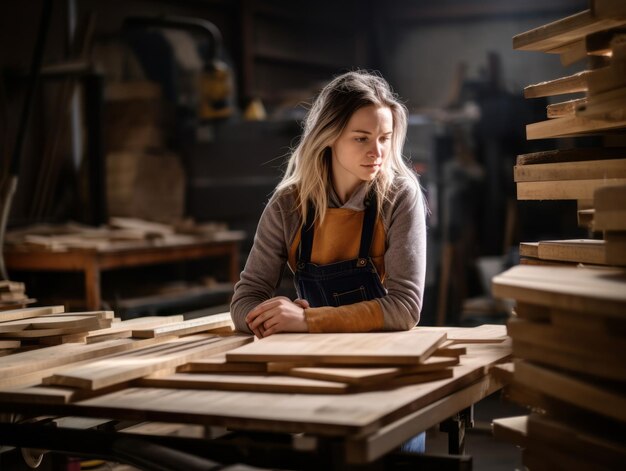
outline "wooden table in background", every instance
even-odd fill
[[[229,278],[232,283],[238,282],[239,272],[239,238],[230,240],[210,241],[195,241],[191,243],[181,243],[162,245],[157,245],[147,242],[145,246],[122,247],[118,248],[114,247],[103,250],[89,249],[71,249],[64,251],[53,251],[37,249],[5,250],[5,261],[7,270],[79,272],[83,272],[85,279],[85,307],[88,311],[101,309],[101,283],[100,276],[102,271],[121,268],[145,266],[210,258],[225,257],[229,259]]]

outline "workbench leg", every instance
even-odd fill
[[[440,424],[440,430],[448,433],[448,451],[450,454],[459,455],[464,454],[465,442],[465,429],[473,427],[473,405],[461,411],[454,416],[448,419]]]
[[[97,310],[101,309],[101,301],[100,270],[97,263],[90,263],[86,265],[84,274],[85,278],[85,290],[86,310]]]

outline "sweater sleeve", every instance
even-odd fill
[[[275,195],[269,202],[263,212],[258,224],[252,247],[239,280],[235,285],[233,298],[231,304],[231,316],[236,329],[241,332],[252,333],[245,320],[248,313],[259,304],[274,296],[275,291],[280,282],[282,274],[287,258],[288,243],[285,231],[285,210],[280,198]]]
[[[426,234],[425,211],[423,196],[419,187],[406,182],[401,188],[390,204],[387,237],[387,246],[384,257],[387,294],[381,298],[345,306],[309,308],[305,312],[307,323],[311,332],[363,332],[377,330],[409,330],[419,322],[425,281],[426,249]]]

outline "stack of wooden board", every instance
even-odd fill
[[[245,235],[242,231],[230,231],[225,223],[211,223],[197,224],[192,221],[186,221],[178,225],[163,224],[139,219],[115,217],[111,218],[107,226],[95,228],[72,223],[59,225],[38,225],[7,232],[6,243],[17,249],[35,248],[53,251],[66,251],[70,249],[103,250],[143,247],[148,244],[161,245],[185,243],[191,243],[201,240],[232,240],[243,239]]]
[[[504,383],[490,373],[494,365],[510,358],[511,344],[503,325],[461,329],[431,328],[402,332],[361,334],[301,335],[279,334],[254,342],[252,336],[239,334],[221,335],[202,334],[176,338],[161,337],[106,340],[89,345],[67,344],[12,355],[0,360],[0,410],[45,415],[56,414],[117,419],[211,425],[229,429],[295,433],[293,447],[299,437],[317,442],[316,436],[344,439],[345,449],[340,452],[348,462],[359,464],[372,462],[416,434],[444,420],[501,388]],[[413,377],[447,369],[451,372],[425,382],[415,381]],[[409,380],[403,381],[402,371]]]
[[[513,341],[514,368],[513,382],[508,391],[511,400],[545,412],[529,418],[525,439],[524,462],[531,469],[542,469],[562,459],[562,454],[570,458],[562,463],[579,463],[573,469],[618,469],[626,458],[626,364],[624,360],[626,353],[626,270],[614,268],[582,268],[527,266],[519,265],[492,279],[494,296],[517,299],[516,316],[508,322],[508,332]],[[601,467],[587,445],[588,441],[596,442],[594,450],[607,449],[611,453],[605,453]],[[546,441],[544,430],[559,429],[559,434]]]
[[[111,326],[114,314],[110,311],[98,311],[65,313],[63,306],[52,306],[50,307],[28,308],[0,311],[0,345],[12,343],[14,348],[35,348],[47,345],[52,345],[73,342],[84,342],[90,331],[107,328]]]
[[[508,322],[508,332],[513,341],[514,363],[509,370],[501,369],[501,374],[511,376],[513,382],[508,391],[509,399],[534,409],[532,415],[494,424],[494,433],[524,446],[523,461],[528,469],[619,469],[626,460],[626,346],[626,202],[626,147],[601,147],[559,150],[519,156],[514,171],[519,200],[540,200],[561,199],[578,200],[578,224],[589,229],[592,239],[551,240],[520,244],[521,265],[493,278],[493,296],[516,300],[515,317]],[[514,46],[519,49],[560,53],[565,63],[592,56],[590,69],[572,76],[527,87],[526,97],[581,93],[581,98],[548,106],[548,120],[527,126],[527,139],[599,135],[598,142],[624,145],[626,124],[626,37],[621,29],[626,22],[626,2],[613,0],[593,0],[589,10],[514,37]]]
[[[39,403],[68,403],[115,389],[126,388],[131,381],[134,386],[189,390],[193,389],[308,394],[342,394],[401,387],[407,385],[454,379],[455,373],[465,363],[459,358],[468,352],[466,345],[504,345],[500,352],[506,357],[506,326],[488,326],[450,329],[450,340],[446,340],[448,328],[415,329],[408,332],[354,334],[280,334],[254,342],[252,336],[230,333],[216,334],[215,326],[209,334],[184,335],[195,332],[182,326],[196,320],[145,329],[133,330],[133,339],[105,340],[73,349],[71,353],[103,351],[105,356],[96,355],[87,363],[81,355],[77,364],[71,361],[52,366],[46,363],[22,377],[2,377],[3,363],[0,358],[0,386],[5,390],[0,395],[2,401],[35,401]],[[23,358],[32,363],[35,352],[10,356],[4,365],[7,372],[15,372],[15,365],[23,363]]]
[[[9,310],[22,308],[29,304],[33,304],[36,300],[28,298],[25,292],[25,287],[24,283],[17,282],[6,280],[0,281],[0,311],[5,310]]]
[[[0,311],[0,356],[47,346],[68,343],[84,343],[89,344],[124,338],[169,338],[206,332],[231,333],[233,328],[232,320],[228,312],[198,318],[185,321],[182,315],[166,316],[149,316],[123,321],[115,317],[112,311],[65,312],[63,306],[48,306]]]
[[[626,35],[624,27],[626,16],[624,3],[613,0],[596,0],[591,3],[591,9],[516,36],[513,41],[515,48],[564,54],[583,48],[578,58],[594,57],[589,62],[590,69],[571,76],[526,87],[525,94],[528,98],[573,93],[581,93],[581,98],[548,106],[548,120],[527,125],[527,139],[534,139],[598,135],[598,141],[615,145],[555,150],[519,156],[514,171],[518,200],[578,200],[578,220],[580,225],[589,229],[590,239],[554,240],[520,244],[520,253],[524,263],[551,265],[555,264],[626,265],[626,243],[620,234],[603,232],[603,225],[594,223],[596,199],[595,193],[609,187],[626,185],[626,133]],[[614,211],[617,203],[608,203],[606,198],[599,198],[607,211]]]

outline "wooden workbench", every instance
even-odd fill
[[[107,270],[179,262],[209,258],[226,257],[229,261],[229,279],[234,284],[239,278],[239,250],[238,245],[240,238],[216,241],[199,239],[188,243],[161,243],[157,245],[148,241],[138,244],[98,249],[69,249],[61,251],[54,251],[31,248],[9,249],[5,252],[5,262],[8,270],[78,272],[84,273],[85,289],[85,308],[89,310],[99,310],[102,304],[101,291],[101,272]]]
[[[511,349],[510,340],[499,343],[463,345],[467,351],[451,378],[394,388],[347,394],[262,393],[258,392],[206,390],[175,388],[142,387],[132,384],[123,389],[67,404],[41,404],[34,401],[0,403],[0,410],[26,413],[30,415],[59,415],[107,418],[118,420],[172,422],[223,428],[251,433],[270,434],[275,439],[280,435],[279,445],[285,450],[274,454],[274,467],[284,464],[283,457],[305,453],[310,457],[307,469],[347,469],[372,464],[396,449],[409,438],[453,416],[503,387],[505,382],[490,373],[491,366],[507,359]],[[255,465],[263,465],[251,457],[260,443],[250,442],[238,443],[233,451],[233,442],[202,439],[199,444],[182,444],[179,437],[172,443],[146,435],[144,439],[184,449],[204,450],[203,456],[228,462],[230,452],[245,457]],[[27,440],[31,446],[32,431],[25,426],[15,428],[15,440]],[[64,437],[62,430],[54,429],[55,437]],[[10,426],[1,425],[0,433],[7,432]],[[84,441],[91,441],[85,431]]]

